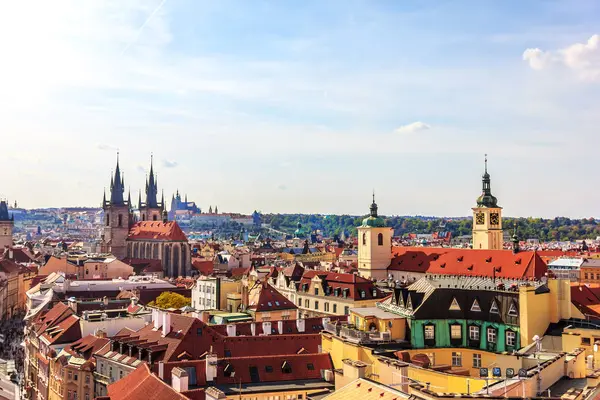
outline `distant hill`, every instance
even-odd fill
[[[577,239],[594,239],[600,236],[600,221],[593,219],[572,219],[564,217],[558,217],[553,219],[531,218],[516,218],[519,236],[522,240],[535,238],[544,241],[573,241]],[[354,237],[357,232],[356,227],[360,225],[364,216],[335,215],[277,214],[263,214],[263,223],[269,223],[273,228],[292,234],[299,221],[306,230],[321,229],[326,236],[340,235],[343,230]],[[449,231],[454,236],[471,234],[472,228],[472,219],[468,217],[449,217],[445,218],[425,216],[392,216],[385,217],[387,225],[394,228],[394,236],[400,236],[410,233],[432,233],[438,231]],[[512,232],[514,225],[515,218],[503,218],[504,229]]]

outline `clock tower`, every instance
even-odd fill
[[[487,170],[487,154],[485,160],[485,171],[482,177],[482,193],[477,200],[477,206],[473,208],[473,249],[499,250],[503,248],[502,211],[502,208],[498,206],[496,197],[491,194],[491,181],[490,176]]]
[[[382,217],[378,216],[378,207],[373,193],[373,201],[370,207],[370,215],[364,219],[361,225],[357,228],[358,232],[358,271],[360,275],[366,278],[379,280],[387,278],[387,269],[390,265],[392,257],[392,239],[393,229],[386,226],[385,221]]]
[[[0,203],[0,255],[6,247],[13,247],[13,238],[12,238],[14,222],[14,217],[9,215],[7,202],[3,199]]]

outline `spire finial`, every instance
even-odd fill
[[[375,195],[374,188],[372,193],[373,203],[375,203]]]
[[[485,173],[487,173],[487,169],[488,157],[487,159],[488,155],[486,152],[485,157]]]

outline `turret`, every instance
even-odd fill
[[[124,194],[124,189],[121,172],[120,173],[119,159],[119,155],[117,152],[117,161],[115,173],[113,179],[111,176],[111,190],[110,205],[123,205],[125,204],[123,196]]]

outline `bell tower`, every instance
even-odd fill
[[[6,247],[13,248],[13,236],[12,238],[14,223],[14,216],[9,215],[7,201],[3,200],[0,203],[0,255]]]
[[[358,271],[361,276],[373,279],[383,279],[387,278],[387,269],[390,265],[392,256],[392,252],[391,248],[393,231],[391,227],[387,227],[383,218],[378,216],[378,207],[373,193],[373,201],[370,207],[370,215],[364,219],[361,225],[358,229]]]
[[[121,259],[126,257],[126,240],[129,232],[130,216],[130,210],[129,201],[124,201],[124,178],[120,170],[118,152],[117,154],[117,163],[114,177],[111,177],[110,194],[110,199],[106,200],[106,194],[105,192],[102,205],[104,212],[104,226],[102,243],[101,248],[101,252],[109,252],[118,258]]]
[[[487,153],[485,159],[485,169],[482,178],[482,193],[477,199],[477,206],[473,208],[473,236],[472,241],[474,249],[498,250],[503,249],[502,209],[497,203],[497,198],[492,195],[491,190],[491,179],[487,169]]]

